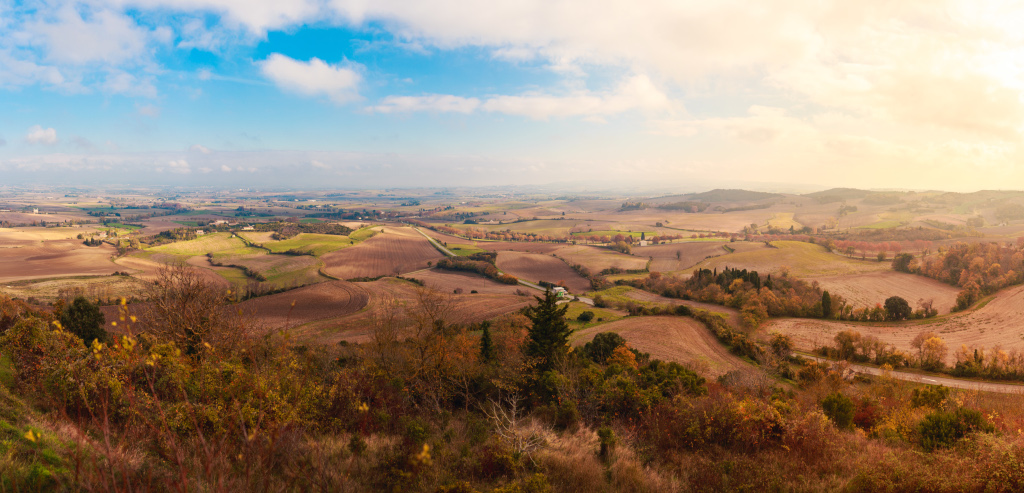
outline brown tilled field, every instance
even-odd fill
[[[238,305],[244,312],[251,313],[264,326],[269,329],[277,329],[295,327],[314,321],[341,317],[355,313],[365,307],[369,299],[369,293],[358,284],[341,281],[330,281],[300,288],[277,294],[260,297],[248,300]]]
[[[163,217],[156,217],[142,221],[142,224],[146,227],[139,231],[141,235],[154,235],[162,232],[184,227],[183,225],[172,221]]]
[[[566,245],[556,249],[553,253],[571,264],[579,264],[588,268],[592,273],[596,274],[607,268],[617,268],[627,270],[638,270],[646,268],[648,258],[644,256],[633,256],[619,253],[609,249],[583,245]]]
[[[574,334],[573,346],[581,346],[592,339],[597,334],[603,332],[615,332],[624,337],[631,347],[650,354],[652,358],[676,362],[698,368],[705,367],[707,371],[704,377],[716,377],[733,370],[748,370],[753,368],[730,352],[718,342],[702,323],[687,317],[658,316],[656,317],[630,317],[590,328]]]
[[[517,290],[530,291],[521,285],[508,285],[494,281],[477,274],[466,272],[440,270],[436,269],[421,270],[409,273],[406,277],[418,279],[424,282],[426,286],[444,293],[453,293],[455,289],[461,288],[465,294],[469,294],[473,289],[482,294],[515,294]]]
[[[556,283],[563,281],[571,293],[582,293],[590,289],[590,282],[575,272],[563,261],[550,255],[507,251],[503,251],[498,254],[496,265],[500,270],[523,280],[535,283],[539,281],[545,281]]]
[[[955,304],[959,290],[955,287],[926,277],[892,271],[883,271],[870,273],[844,276],[815,278],[810,279],[818,282],[822,288],[833,294],[841,295],[851,305],[858,308],[883,303],[889,296],[899,296],[907,300],[913,307],[917,307],[919,299],[934,300],[934,307],[942,313],[948,313]]]
[[[689,268],[709,257],[723,255],[730,253],[722,247],[729,242],[706,241],[702,242],[688,242],[640,247],[633,248],[633,254],[645,258],[654,257],[650,268],[652,272],[663,272],[684,270]]]
[[[22,279],[34,279],[56,277],[87,275],[108,275],[118,270],[118,266],[111,261],[111,257],[116,254],[116,249],[106,244],[96,247],[85,247],[80,240],[50,240],[9,248],[0,248],[0,282]]]
[[[404,311],[415,306],[417,302],[417,290],[422,289],[410,282],[391,278],[384,278],[376,281],[365,283],[355,283],[359,287],[365,289],[369,294],[369,301],[365,309],[350,315],[309,323],[296,329],[292,332],[301,339],[329,343],[335,343],[342,340],[353,342],[366,342],[371,339],[374,321],[379,318],[385,309],[387,298],[393,298],[399,305],[399,326],[407,326],[411,323]],[[464,324],[478,322],[516,311],[535,302],[532,297],[503,294],[450,294],[452,309],[448,318],[449,323]]]
[[[970,312],[948,315],[927,323],[858,323],[792,318],[771,320],[763,328],[764,335],[776,331],[791,335],[798,348],[808,350],[825,345],[834,345],[834,335],[843,330],[853,330],[865,335],[870,335],[908,352],[914,352],[910,345],[911,340],[922,331],[933,331],[945,341],[949,350],[946,359],[947,365],[955,362],[953,353],[963,345],[991,349],[998,346],[1005,350],[1024,351],[1024,338],[1021,331],[1021,321],[1024,317],[1024,286],[1017,286],[1000,291],[992,301],[981,308]]]
[[[385,227],[385,231],[357,245],[326,254],[322,258],[325,264],[324,272],[334,277],[346,279],[392,275],[396,272],[405,273],[426,268],[428,262],[435,262],[444,256],[430,244],[428,240],[410,228],[401,228]]]

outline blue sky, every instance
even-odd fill
[[[625,1],[301,0],[109,0],[0,2],[0,184],[137,184],[338,187],[534,184],[584,182],[593,187],[636,186],[688,189],[730,184],[968,189],[1024,187],[1021,134],[1024,123],[1024,44],[1022,11],[1002,3],[918,0],[845,2],[781,0],[770,2]]]

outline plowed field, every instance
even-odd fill
[[[920,299],[933,300],[935,308],[942,313],[948,313],[955,304],[959,290],[955,287],[926,277],[890,271],[863,274],[812,279],[819,282],[822,288],[833,294],[839,294],[851,305],[855,307],[873,306],[882,303],[890,296],[899,296],[907,300],[911,306],[916,308]]]
[[[651,257],[655,258],[651,264],[651,271],[658,272],[678,271],[690,268],[709,257],[723,255],[730,253],[722,247],[728,242],[707,241],[705,242],[688,242],[640,247],[633,248],[633,253],[638,256],[646,258]]]
[[[853,330],[865,335],[872,335],[887,343],[896,345],[900,349],[911,352],[910,341],[921,331],[933,331],[946,342],[949,351],[946,358],[947,365],[954,362],[953,353],[963,345],[970,347],[984,347],[990,349],[1000,345],[1005,350],[1024,351],[1024,337],[1021,330],[1021,321],[1024,317],[1024,286],[1017,286],[1000,291],[992,301],[981,308],[970,312],[946,316],[927,323],[859,323],[828,321],[812,319],[778,319],[769,321],[763,328],[765,334],[775,331],[790,334],[798,348],[807,350],[824,345],[834,345],[834,335],[843,330]]]
[[[571,293],[581,293],[590,289],[590,284],[588,280],[580,276],[561,260],[550,255],[505,251],[498,254],[496,265],[501,271],[530,282],[546,281],[554,283],[563,281]]]
[[[473,289],[482,294],[514,294],[518,290],[526,291],[528,289],[520,285],[508,285],[494,281],[477,274],[465,272],[430,269],[410,273],[406,276],[424,281],[427,287],[446,293],[453,293],[456,288],[461,288],[465,294],[470,294]]]
[[[705,363],[708,370],[706,377],[716,377],[733,370],[744,370],[753,368],[731,353],[715,339],[713,335],[699,321],[686,317],[660,316],[656,317],[631,317],[590,328],[574,334],[573,345],[580,346],[591,340],[599,332],[614,332],[626,339],[630,346],[642,352],[650,353],[652,358],[684,364],[699,362]],[[697,363],[696,368],[705,365]]]
[[[405,273],[426,268],[428,261],[435,262],[444,256],[432,246],[429,241],[410,228],[398,228],[386,227],[385,231],[357,245],[326,254],[322,258],[325,264],[324,270],[327,274],[342,279],[348,279],[362,277],[373,277],[398,273]]]
[[[606,268],[617,268],[627,270],[645,269],[648,260],[647,256],[633,256],[620,253],[609,249],[583,245],[564,245],[553,252],[571,264],[579,264],[588,268],[592,273],[597,274]]]
[[[369,299],[369,293],[357,284],[343,281],[330,281],[277,294],[252,299],[239,304],[238,307],[253,314],[256,319],[267,328],[279,328],[294,327],[315,321],[345,316],[355,313],[365,307]]]
[[[9,248],[0,248],[0,282],[21,279],[31,279],[85,275],[108,275],[118,270],[118,266],[109,259],[117,252],[114,248],[106,244],[96,247],[85,247],[80,240],[52,240],[43,242],[38,241]]]
[[[415,306],[417,302],[416,294],[419,287],[409,282],[392,278],[385,278],[377,281],[355,284],[368,292],[370,300],[365,309],[350,315],[312,322],[298,328],[293,332],[300,338],[319,342],[332,343],[342,340],[353,342],[366,342],[371,340],[374,320],[380,317],[387,305],[382,301],[391,296],[399,304],[398,313],[398,323],[400,327],[408,327],[411,323],[404,311]],[[479,294],[451,295],[453,307],[447,320],[451,323],[471,323],[489,319],[518,310],[534,302],[533,297],[502,294]]]

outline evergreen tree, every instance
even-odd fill
[[[539,369],[543,371],[551,369],[556,358],[565,353],[572,330],[564,318],[569,305],[557,306],[558,298],[549,288],[543,298],[535,296],[539,304],[526,309],[526,316],[532,321],[532,326],[529,330],[526,348],[526,353],[530,356],[541,358]]]
[[[491,362],[494,358],[494,347],[489,328],[489,325],[484,325],[480,346],[480,353],[481,359],[485,362]]]
[[[822,314],[823,318],[827,318],[831,317],[832,313],[832,308],[831,297],[828,291],[826,290],[822,292],[821,303]]]
[[[80,337],[86,346],[90,346],[95,339],[105,343],[108,335],[103,327],[105,320],[97,304],[92,303],[83,297],[79,296],[59,314],[61,325],[64,329]]]

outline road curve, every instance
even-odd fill
[[[923,384],[938,385],[952,388],[1009,394],[1024,394],[1024,385],[988,382],[962,379],[941,376],[930,374],[919,374],[893,370],[889,373],[893,378]],[[877,376],[881,376],[883,372],[880,368],[850,363],[850,369],[857,373]],[[837,361],[810,355],[801,354],[803,357],[821,362],[832,363]]]

